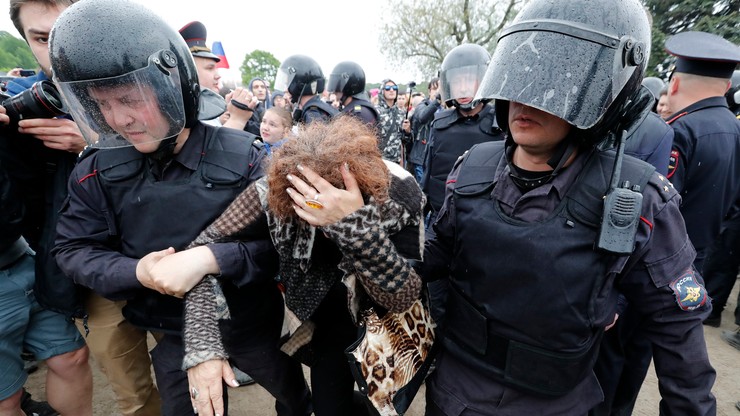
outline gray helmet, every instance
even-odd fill
[[[518,102],[547,112],[565,120],[577,128],[598,131],[612,128],[615,121],[625,111],[624,104],[640,87],[648,57],[650,42],[650,28],[646,12],[639,0],[561,0],[530,0],[509,26],[503,30],[477,97]],[[504,114],[497,114],[500,126],[508,131],[508,124]],[[497,111],[507,111],[508,105],[497,106]]]
[[[645,77],[642,82],[642,83],[652,94],[656,101],[659,100],[661,91],[666,87],[665,83],[662,79],[655,77]]]
[[[449,106],[453,105],[460,108],[467,109],[473,108],[476,102],[472,101],[464,104],[459,104],[458,99],[467,98],[474,98],[477,90],[485,74],[491,58],[487,50],[478,44],[463,44],[457,46],[447,53],[440,68],[439,74],[442,100]]]

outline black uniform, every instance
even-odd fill
[[[720,232],[721,222],[740,195],[740,123],[729,110],[725,98],[720,96],[705,99],[677,112],[667,123],[673,127],[675,134],[668,177],[682,196],[681,210],[686,224],[688,234],[697,250],[697,269],[705,257],[705,252]]]
[[[369,101],[355,97],[352,97],[350,103],[341,110],[339,114],[349,114],[365,122],[374,128],[377,126],[378,113],[374,106]]]
[[[427,382],[427,409],[448,414],[485,414],[510,415],[533,414],[584,414],[603,398],[592,368],[596,343],[614,316],[617,292],[623,293],[645,320],[646,328],[655,349],[655,361],[664,399],[660,408],[667,414],[713,414],[717,409],[710,389],[716,374],[709,363],[700,322],[711,309],[700,278],[691,267],[695,251],[688,241],[678,208],[680,198],[668,181],[656,174],[646,177],[646,164],[626,158],[622,174],[647,179],[634,253],[624,257],[593,250],[606,182],[611,175],[613,157],[608,153],[584,151],[550,182],[523,194],[510,177],[510,168],[499,141],[475,146],[450,175],[445,203],[429,235],[420,271],[426,279],[450,278],[450,294],[445,325],[447,331],[435,371]]]
[[[740,123],[729,109],[723,91],[715,96],[707,97],[676,111],[667,122],[675,131],[674,145],[671,154],[668,177],[682,196],[683,202],[681,208],[690,238],[697,250],[696,267],[701,273],[707,250],[719,233],[722,220],[740,197]],[[672,76],[671,86],[678,85],[678,90],[668,94],[689,97],[686,89],[699,87],[694,85],[687,87],[681,83],[683,74],[695,75],[730,81],[735,68],[740,61],[740,47],[716,35],[704,32],[690,31],[674,35],[667,39],[665,45],[666,50],[677,58]],[[706,84],[708,88],[714,84]]]
[[[152,353],[158,387],[163,398],[163,414],[172,415],[192,414],[186,373],[180,369],[184,352],[181,338],[182,316],[182,299],[164,296],[143,287],[136,278],[136,267],[140,258],[150,252],[172,247],[181,251],[250,183],[263,174],[257,162],[259,150],[251,145],[254,138],[236,130],[211,127],[198,122],[191,130],[189,137],[178,154],[165,166],[129,147],[96,151],[81,161],[70,178],[70,198],[59,221],[55,254],[61,269],[76,282],[92,289],[107,298],[129,300],[123,314],[134,324],[148,330],[165,333]],[[264,241],[218,244],[209,246],[219,264],[224,292],[231,307],[232,318],[225,332],[226,345],[238,367],[246,371],[276,397],[278,414],[305,414],[308,408],[308,394],[300,367],[277,349],[282,319],[282,298],[272,278],[276,274],[277,257],[271,242]]]
[[[309,124],[315,121],[327,122],[339,112],[330,105],[322,101],[318,95],[315,95],[303,105],[301,117],[298,122]]]
[[[503,136],[495,121],[494,107],[490,105],[484,105],[480,112],[472,116],[465,116],[456,108],[451,108],[436,114],[431,129],[430,140],[424,167],[424,177],[421,184],[422,189],[427,196],[429,205],[433,214],[440,210],[444,200],[445,182],[456,160],[466,151],[476,144],[488,141],[501,140]]]

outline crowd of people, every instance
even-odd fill
[[[277,415],[396,415],[392,400],[381,409],[367,398],[392,379],[378,363],[363,362],[379,384],[360,388],[347,356],[362,330],[364,308],[401,314],[421,298],[436,323],[434,367],[426,376],[425,415],[630,415],[652,359],[658,377],[661,414],[714,415],[718,409],[712,390],[716,375],[706,350],[703,325],[718,327],[740,268],[740,70],[740,46],[706,32],[682,32],[666,39],[665,48],[676,60],[667,80],[645,76],[651,42],[649,16],[638,0],[529,1],[501,34],[493,52],[472,43],[451,48],[423,91],[403,93],[391,78],[368,92],[363,67],[352,61],[340,61],[326,77],[315,59],[298,53],[283,60],[274,81],[255,77],[247,85],[223,90],[204,24],[195,20],[176,31],[144,6],[124,0],[10,0],[10,17],[38,60],[39,73],[7,82],[6,94],[21,105],[0,105],[0,369],[0,416],[92,415],[91,355],[108,380],[122,415],[227,415],[229,407],[227,388],[257,382],[273,396]],[[24,352],[47,362],[46,404],[33,401],[25,390]],[[23,114],[45,87],[63,114]],[[738,330],[722,332],[722,339],[740,351],[740,305],[734,310]],[[593,15],[593,9],[604,10],[609,20]]]

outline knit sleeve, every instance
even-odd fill
[[[218,322],[220,318],[228,318],[228,311],[223,293],[215,277],[207,276],[192,289],[186,296],[184,318],[184,333],[185,355],[183,360],[182,369],[186,370],[208,360],[217,359],[228,359],[223,343]]]
[[[239,236],[244,233],[247,228],[254,224],[259,216],[264,214],[264,212],[257,188],[260,184],[260,180],[254,182],[238,195],[220,216],[196,237],[188,248],[219,242],[238,240]]]
[[[219,326],[219,319],[229,319],[229,310],[219,282],[212,276],[207,276],[188,293],[185,298],[184,333],[185,356],[183,362],[183,369],[187,369],[206,361],[214,359],[224,359],[228,358],[223,344]],[[257,189],[259,180],[248,187],[227,207],[225,211],[192,242],[189,247],[201,246],[212,243],[237,240],[244,235],[246,230],[255,223],[258,217],[264,213]]]
[[[420,259],[423,239],[423,226],[422,215],[423,197],[420,191],[411,194],[414,201],[410,203],[392,198],[381,204],[371,202],[338,222],[322,228],[326,235],[336,243],[344,256],[339,266],[345,273],[356,274],[366,291],[379,305],[393,312],[403,311],[419,298],[422,284],[421,279],[409,263],[409,259]],[[407,199],[410,193],[405,193]]]

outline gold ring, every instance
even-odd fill
[[[305,199],[305,204],[309,207],[315,209],[322,209],[325,207],[324,206],[321,202],[316,199],[307,199],[306,201]]]

